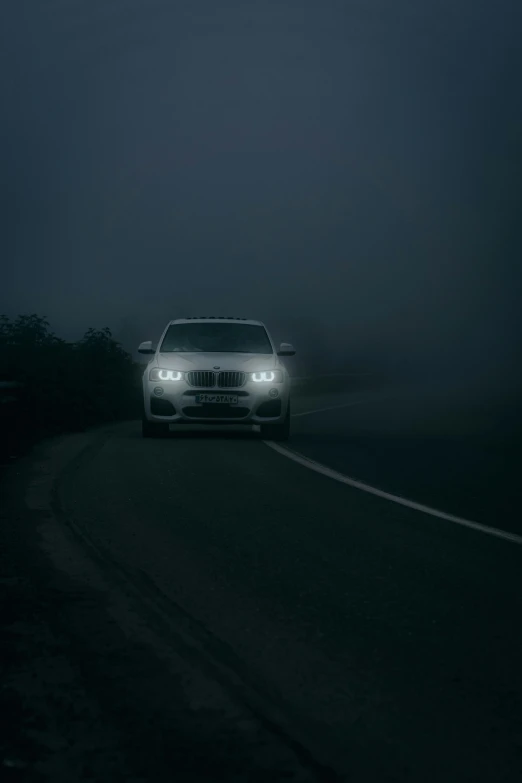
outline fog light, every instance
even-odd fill
[[[279,393],[278,389],[273,388],[269,390],[269,396],[273,398],[277,397]]]
[[[164,390],[163,388],[158,386],[154,388],[154,394],[158,396],[162,396],[164,392]]]

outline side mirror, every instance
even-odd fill
[[[288,343],[281,343],[279,351],[277,353],[278,356],[293,356],[296,352],[292,344]]]
[[[155,353],[155,350],[152,345],[152,341],[145,341],[140,344],[138,348],[138,352],[141,354],[145,354],[149,355]]]

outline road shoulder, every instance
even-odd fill
[[[108,434],[102,429],[43,442],[4,473],[0,527],[2,688],[0,692],[0,710],[11,718],[0,740],[0,762],[3,780],[66,783],[77,781],[171,781],[173,768],[183,779],[214,780],[218,769],[223,780],[315,780],[315,776],[288,746],[186,655],[186,651],[176,650],[151,630],[136,603],[56,515],[55,479],[64,468],[74,475],[75,466],[102,447]]]

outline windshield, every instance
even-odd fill
[[[259,325],[228,323],[204,323],[186,323],[174,324],[169,327],[161,345],[161,352],[231,352],[261,354],[269,354],[274,353],[265,328]]]

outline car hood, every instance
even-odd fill
[[[213,370],[217,368],[226,371],[240,371],[253,372],[273,369],[281,366],[276,356],[271,354],[231,353],[212,353],[196,352],[194,353],[159,353],[156,357],[156,366],[166,369],[171,369],[180,371],[201,370]]]

